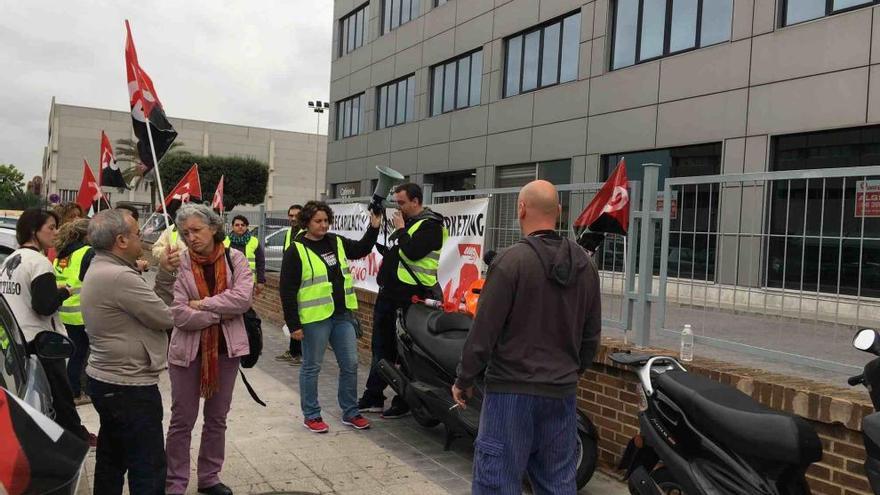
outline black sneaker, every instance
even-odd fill
[[[381,417],[384,419],[395,419],[400,418],[406,416],[410,414],[410,409],[408,404],[401,402],[403,401],[397,402],[397,401],[392,403],[391,407],[382,412]]]
[[[379,413],[383,412],[384,406],[384,401],[376,401],[364,396],[359,399],[357,406],[361,413]]]

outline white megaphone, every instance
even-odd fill
[[[384,203],[392,188],[396,185],[404,182],[404,176],[390,167],[378,166],[376,168],[379,174],[378,181],[373,194],[371,202],[367,209],[379,215],[385,210],[386,206]]]

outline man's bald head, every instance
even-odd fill
[[[535,180],[525,185],[519,193],[518,200],[520,210],[519,217],[523,233],[527,235],[535,230],[554,229],[559,216],[561,208],[557,191],[554,185],[545,180]]]

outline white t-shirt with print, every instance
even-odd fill
[[[46,256],[32,249],[26,248],[20,248],[9,255],[0,267],[0,293],[9,305],[27,340],[31,341],[40,331],[48,330],[66,334],[66,330],[60,319],[58,312],[48,316],[41,315],[34,311],[32,305],[31,283],[36,278],[47,273],[54,275],[53,266]]]

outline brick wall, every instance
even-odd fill
[[[814,494],[841,495],[872,495],[862,465],[865,455],[860,428],[862,418],[874,411],[864,390],[822,385],[811,381],[738,366],[729,363],[696,358],[688,367],[690,371],[733,386],[769,407],[804,417],[816,428],[823,445],[823,459],[809,468],[808,478]],[[608,354],[629,348],[618,340],[604,337],[593,366],[580,381],[578,392],[578,406],[590,416],[598,429],[600,440],[600,460],[605,470],[613,470],[630,438],[638,432],[638,408],[637,379],[633,373],[610,362]],[[267,290],[254,303],[262,318],[278,323],[282,320],[276,274],[268,274]],[[368,358],[372,324],[372,310],[376,294],[358,290],[360,306],[357,312],[364,334],[359,343],[362,356]]]

